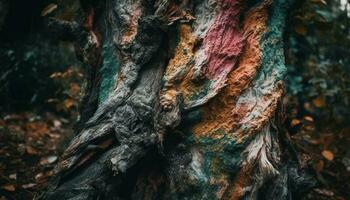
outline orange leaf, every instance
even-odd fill
[[[334,158],[334,156],[332,152],[328,150],[324,150],[322,153],[323,157],[325,157],[327,160],[332,161]]]
[[[297,119],[293,119],[291,122],[291,126],[293,127],[301,123],[301,121]]]
[[[315,106],[319,108],[321,108],[325,106],[326,105],[325,98],[322,96],[320,96],[318,97],[312,101]]]
[[[26,123],[26,127],[25,125],[27,131],[31,137],[39,137],[50,132],[46,123],[42,122],[31,122],[27,124]]]
[[[74,100],[70,98],[65,100],[63,101],[65,102],[63,102],[66,109],[70,109],[73,105],[74,107]]]
[[[11,184],[7,184],[7,185],[2,186],[3,189],[10,192],[14,192],[16,190],[15,185]]]
[[[34,155],[38,153],[36,149],[30,146],[26,146],[26,152],[30,155]]]

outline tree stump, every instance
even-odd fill
[[[47,22],[52,31],[75,43],[77,55],[87,68],[88,82],[85,97],[82,102],[81,117],[76,129],[77,134],[63,155],[56,171],[56,175],[42,199],[221,199],[296,199],[314,184],[313,180],[304,172],[288,139],[288,134],[283,128],[283,108],[281,100],[284,92],[283,80],[286,71],[283,39],[288,12],[293,4],[292,0],[117,0],[94,1],[80,0],[85,16],[83,22],[67,22],[51,19]]]

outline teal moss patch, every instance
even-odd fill
[[[102,52],[103,60],[103,64],[101,68],[100,67],[101,81],[98,103],[100,105],[105,101],[106,101],[110,93],[114,87],[115,85],[118,70],[119,70],[120,66],[117,59],[115,52],[116,52],[114,47],[113,42],[106,42],[103,46],[103,54]]]
[[[241,155],[246,146],[246,143],[239,143],[235,140],[226,136],[227,134],[225,131],[218,130],[222,136],[218,138],[204,137],[197,138],[190,133],[186,141],[186,146],[190,146],[200,150],[203,154],[203,164],[201,170],[203,173],[201,177],[195,180],[194,179],[196,188],[197,189],[189,191],[189,189],[182,193],[181,197],[185,197],[188,199],[217,199],[216,195],[222,186],[220,180],[225,179],[228,181],[232,181],[235,177],[241,166],[243,157]],[[220,181],[216,183],[214,180]]]
[[[208,167],[204,170],[208,175],[213,174],[215,177],[215,174],[219,175],[223,173],[230,175],[235,175],[231,173],[237,172],[240,167],[242,159],[241,154],[244,149],[246,145],[243,143],[239,143],[235,140],[226,136],[221,137],[223,138],[207,138],[209,137],[199,139],[200,144],[206,153],[205,152],[204,157],[206,164],[203,166]],[[215,165],[213,162],[215,159],[221,165]]]
[[[288,8],[292,5],[292,0],[275,0],[269,10],[270,14],[268,22],[268,32],[264,34],[261,40],[261,46],[263,57],[262,67],[258,75],[257,81],[257,85],[261,84],[265,82],[266,76],[273,78],[272,83],[274,84],[283,79],[286,73],[286,69],[284,51],[284,47],[283,34],[285,29],[286,17],[288,12]]]
[[[284,79],[286,72],[286,68],[284,50],[284,45],[283,34],[285,29],[286,19],[288,12],[289,8],[293,1],[291,0],[275,0],[272,4],[269,9],[269,17],[267,23],[267,31],[261,39],[260,44],[260,48],[262,52],[262,65],[258,73],[254,83],[255,98],[260,99],[266,95],[270,95],[275,89],[279,81],[281,81]],[[241,128],[242,131],[246,131],[251,128],[249,122],[248,124],[244,124]],[[253,110],[250,114],[253,118],[262,114]]]

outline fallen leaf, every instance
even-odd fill
[[[324,150],[322,153],[323,157],[330,161],[332,161],[334,158],[334,156],[332,152],[328,150]]]
[[[7,184],[7,185],[2,186],[3,189],[10,192],[14,192],[16,190],[15,185],[11,184]]]
[[[55,128],[60,128],[62,124],[62,122],[58,120],[53,120],[53,124]]]
[[[35,178],[36,184],[41,185],[47,183],[49,177],[53,175],[53,171],[51,170],[52,171],[44,172],[46,173],[41,172],[36,175],[35,174]]]
[[[312,101],[314,105],[315,106],[319,108],[321,108],[325,106],[326,105],[325,98],[322,96],[320,96],[318,97]]]
[[[58,101],[60,100],[51,98],[46,101],[49,103],[55,103],[60,102]]]
[[[74,104],[74,100],[70,98],[69,98],[65,100],[64,99],[63,105],[64,103],[64,106],[66,109],[70,109]]]
[[[37,185],[34,183],[28,183],[30,184],[26,184],[22,185],[23,190],[24,189],[27,189],[35,187]]]
[[[25,126],[27,131],[30,136],[35,138],[38,137],[42,136],[50,132],[48,126],[45,122],[33,122],[26,124],[26,126]]]
[[[73,96],[77,96],[79,94],[80,90],[80,86],[79,85],[75,83],[71,83],[70,86],[70,95]]]
[[[334,193],[332,191],[324,189],[317,189],[319,188],[313,190],[319,194],[326,196],[330,196],[328,197],[334,196]]]
[[[297,125],[301,123],[301,121],[297,119],[294,119],[291,121],[291,125],[292,127]]]
[[[26,147],[26,152],[30,155],[34,155],[38,154],[37,150],[34,148],[28,145]]]
[[[314,169],[318,172],[319,172],[323,171],[324,167],[324,161],[323,160],[319,160],[318,162],[314,164]]]
[[[43,172],[39,173],[36,175],[35,176],[35,180],[38,181],[43,178],[44,174],[42,173]]]
[[[62,76],[62,73],[60,72],[56,72],[52,74],[51,73],[50,78],[57,78]]]
[[[313,122],[314,121],[312,117],[310,116],[306,116],[305,115],[304,120],[311,122]]]
[[[17,174],[15,172],[14,174],[10,174],[9,177],[11,179],[16,180],[17,178]]]
[[[41,16],[45,16],[51,13],[52,12],[56,9],[57,9],[58,6],[55,4],[52,3],[50,4],[43,9],[41,13]]]
[[[41,158],[40,163],[42,165],[52,164],[53,163],[57,161],[58,157],[56,156],[47,156],[49,157]]]
[[[56,156],[49,156],[47,159],[48,163],[51,164],[57,161],[58,157]]]
[[[305,110],[311,113],[315,112],[314,111],[313,107],[312,107],[311,103],[307,102],[303,104],[305,105],[304,106]]]

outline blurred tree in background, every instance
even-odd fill
[[[45,186],[49,178],[53,173],[53,168],[58,157],[72,135],[72,127],[77,117],[77,107],[83,80],[80,63],[76,60],[73,47],[70,43],[59,41],[55,35],[49,34],[45,31],[41,14],[42,10],[49,4],[59,5],[55,11],[56,15],[67,20],[79,15],[79,1],[60,0],[56,1],[46,0],[0,0],[0,128],[0,199],[32,199],[36,192]]]
[[[348,199],[350,195],[349,181],[350,175],[350,152],[348,148],[350,141],[349,129],[350,115],[350,23],[350,3],[346,0],[307,0],[299,2],[291,20],[290,35],[288,39],[289,49],[287,62],[289,62],[288,73],[286,82],[287,90],[286,98],[289,121],[289,131],[295,134],[293,138],[302,158],[313,167],[320,186],[309,195],[306,199]]]
[[[3,110],[29,110],[34,106],[43,105],[47,105],[47,100],[61,94],[58,90],[62,87],[49,77],[55,72],[67,70],[67,68],[78,64],[75,58],[72,45],[64,42],[58,41],[55,35],[46,34],[43,28],[43,21],[40,14],[45,7],[51,3],[59,3],[60,7],[57,13],[60,17],[68,20],[77,14],[78,5],[78,1],[70,3],[63,3],[63,1],[57,1],[41,0],[37,1],[5,0],[0,0],[0,43],[0,94],[2,97],[0,101],[0,109]]]
[[[291,28],[289,42],[289,62],[287,82],[288,93],[296,98],[300,104],[300,111],[312,114],[321,122],[332,122],[338,124],[349,123],[350,109],[349,110],[350,98],[350,33],[350,16],[349,5],[346,1],[324,0],[307,0],[299,4],[300,8],[295,11],[294,18],[291,19],[293,25]]]

